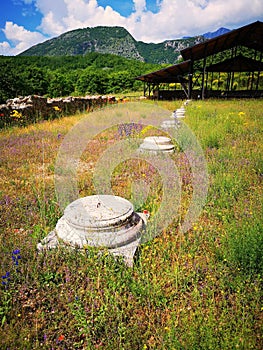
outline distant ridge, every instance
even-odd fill
[[[57,37],[36,45],[21,53],[20,56],[65,56],[84,55],[88,53],[93,52],[118,55],[130,59],[140,60],[147,63],[162,64],[177,64],[180,57],[180,51],[186,48],[202,42],[209,38],[225,33],[230,30],[224,28],[220,28],[215,32],[193,37],[185,37],[181,39],[169,40],[157,44],[153,43],[145,43],[141,41],[136,41],[132,36],[125,28],[117,26],[113,27],[103,26],[97,26],[97,27],[78,29],[64,33]]]
[[[230,32],[230,30],[226,28],[222,27],[217,30],[213,32],[208,32],[203,34],[203,36],[207,39],[211,39],[213,38],[224,34]]]

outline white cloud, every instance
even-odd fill
[[[56,6],[52,6],[53,0],[37,0],[37,7],[44,15],[43,19],[38,29],[51,36],[60,34],[67,31],[85,27],[92,27],[100,25],[110,26],[111,25],[116,25],[125,26],[126,19],[108,5],[105,9],[103,7],[98,5],[96,0],[91,0],[87,1],[83,0],[60,0],[56,1]]]
[[[11,42],[10,50],[15,53],[20,52],[39,42],[45,40],[44,34],[50,37],[57,36],[70,30],[87,27],[92,27],[101,25],[110,26],[122,26],[126,28],[136,40],[140,40],[146,42],[161,42],[168,39],[176,39],[188,35],[196,35],[201,34],[207,31],[213,31],[222,26],[230,28],[237,28],[240,26],[263,18],[263,11],[262,0],[233,0],[229,1],[221,0],[156,0],[156,4],[159,8],[159,13],[153,13],[147,10],[146,4],[146,0],[133,0],[134,10],[128,18],[123,17],[109,6],[105,8],[98,5],[97,0],[23,0],[28,4],[34,2],[37,9],[43,16],[42,21],[37,29],[42,33],[36,32],[29,32],[24,27],[18,26],[11,22],[7,22],[4,30],[7,40]],[[8,50],[8,43],[4,42],[0,44],[0,53]],[[14,49],[12,45],[16,45]]]
[[[57,20],[53,12],[52,13],[51,11],[47,13],[42,20],[41,24],[38,28],[38,30],[39,30],[50,36],[56,36],[66,31],[68,31],[67,30],[62,23]]]
[[[23,27],[13,23],[14,22],[6,22],[5,28],[3,31],[7,39],[11,44],[5,42],[0,44],[0,54],[15,55],[38,43],[42,42],[47,39],[41,33],[37,32],[31,32],[27,30]]]
[[[0,45],[0,55],[6,55],[4,56],[14,55],[14,53],[12,53],[12,49],[9,43],[5,41],[3,42],[1,42]]]
[[[55,20],[56,19],[58,21],[62,18],[67,15],[67,7],[64,0],[36,0],[35,6],[40,13],[42,13],[44,18],[49,14],[52,13]]]

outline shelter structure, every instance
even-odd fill
[[[250,24],[222,35],[184,49],[181,52],[183,61],[178,64],[135,78],[144,82],[144,94],[151,98],[158,99],[198,98],[221,97],[225,98],[230,97],[255,97],[253,98],[263,97],[263,22],[257,21]]]

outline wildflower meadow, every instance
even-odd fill
[[[57,221],[63,214],[58,202],[54,179],[58,152],[67,134],[86,115],[82,113],[39,122],[25,126],[13,126],[0,130],[1,167],[0,188],[0,349],[71,349],[184,350],[263,349],[263,306],[262,301],[263,267],[262,192],[263,167],[262,152],[262,100],[208,100],[190,102],[187,106],[184,121],[200,144],[207,165],[208,179],[207,197],[199,216],[185,233],[179,229],[193,198],[193,168],[179,146],[175,144],[176,152],[171,156],[177,166],[181,192],[178,214],[155,238],[142,244],[136,254],[133,267],[127,267],[120,258],[115,258],[105,250],[87,247],[84,251],[63,247],[38,253],[36,246],[55,226]],[[150,223],[162,201],[162,176],[153,165],[144,160],[131,159],[122,161],[112,172],[111,187],[116,195],[129,199],[137,210],[150,212]],[[76,167],[79,197],[94,195],[93,176],[100,151],[108,148],[117,140],[148,136],[156,133],[153,127],[140,124],[121,124],[99,134],[89,143],[89,152],[84,151]],[[183,101],[148,101],[144,103],[163,108],[171,112],[180,107]],[[134,198],[132,187],[133,180],[141,180],[148,191],[143,199],[138,192]],[[165,130],[158,130],[159,134],[165,135]]]

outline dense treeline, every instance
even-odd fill
[[[134,79],[137,76],[163,68],[160,65],[144,63],[139,61],[126,59],[122,57],[109,54],[91,53],[84,56],[68,56],[50,57],[44,56],[40,57],[34,56],[29,57],[23,56],[8,57],[6,56],[0,56],[0,103],[5,103],[6,100],[20,95],[24,96],[33,94],[51,97],[55,97],[73,95],[100,94],[112,94],[122,92],[141,90],[142,88],[141,82]]]

